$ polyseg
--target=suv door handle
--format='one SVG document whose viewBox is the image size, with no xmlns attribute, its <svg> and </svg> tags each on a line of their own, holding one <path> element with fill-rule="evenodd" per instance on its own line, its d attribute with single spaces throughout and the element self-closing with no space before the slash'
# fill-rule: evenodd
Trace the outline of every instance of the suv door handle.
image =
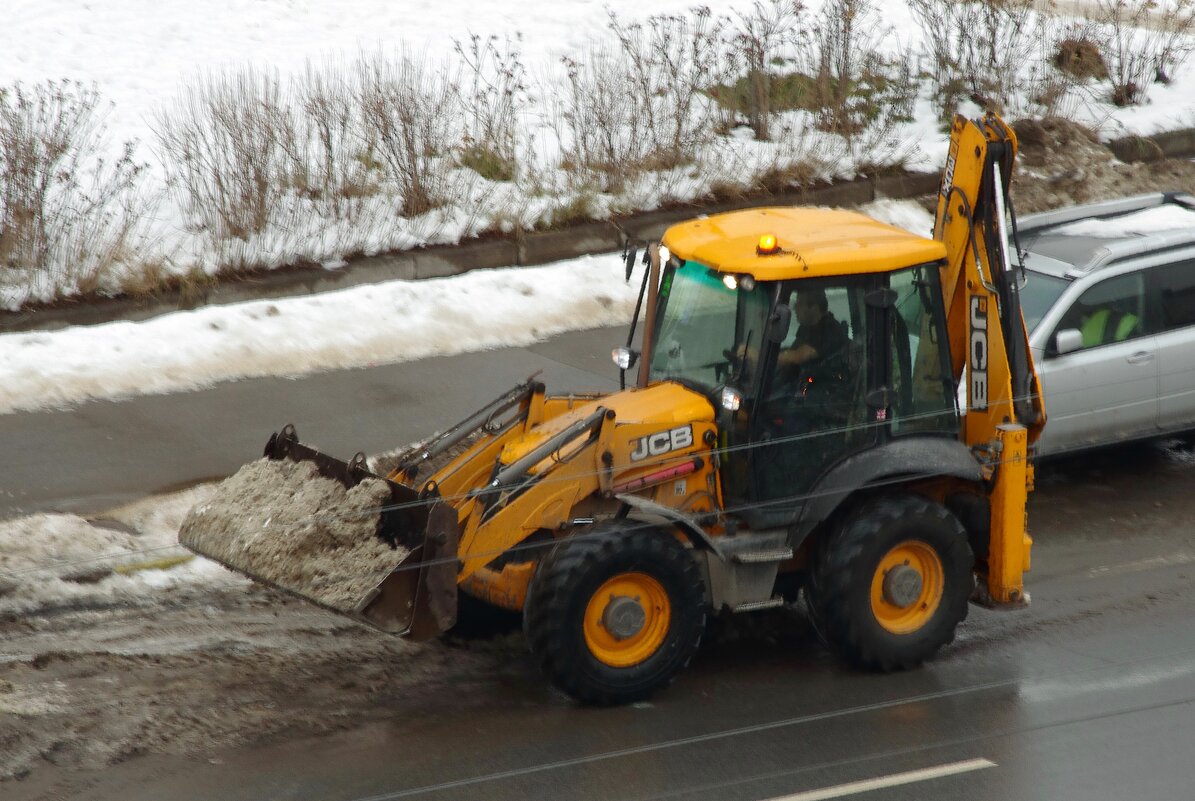
<svg viewBox="0 0 1195 801">
<path fill-rule="evenodd" d="M 1126 361 L 1130 364 L 1139 364 L 1146 363 L 1152 360 L 1154 356 L 1153 352 L 1145 351 L 1139 351 L 1127 357 Z"/>
</svg>

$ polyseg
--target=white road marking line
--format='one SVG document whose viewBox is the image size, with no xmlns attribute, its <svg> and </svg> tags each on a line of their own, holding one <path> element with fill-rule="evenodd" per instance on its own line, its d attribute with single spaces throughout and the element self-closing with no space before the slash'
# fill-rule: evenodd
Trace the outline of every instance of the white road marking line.
<svg viewBox="0 0 1195 801">
<path fill-rule="evenodd" d="M 929 780 L 988 768 L 996 767 L 997 763 L 984 758 L 969 760 L 860 781 L 769 799 L 769 801 L 821 801 L 881 789 Z"/>
</svg>

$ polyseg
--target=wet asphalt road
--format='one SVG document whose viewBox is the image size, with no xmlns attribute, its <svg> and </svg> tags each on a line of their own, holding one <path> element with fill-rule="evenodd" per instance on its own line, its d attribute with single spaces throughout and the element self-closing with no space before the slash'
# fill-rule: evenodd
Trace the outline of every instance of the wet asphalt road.
<svg viewBox="0 0 1195 801">
<path fill-rule="evenodd" d="M 65 777 L 50 770 L 0 788 L 5 800 L 66 797 L 105 799 L 330 799 L 653 799 L 753 801 L 842 797 L 873 799 L 1187 799 L 1195 795 L 1195 454 L 1172 445 L 1145 444 L 1042 465 L 1029 517 L 1037 544 L 1029 585 L 1035 602 L 1025 613 L 995 613 L 973 608 L 956 642 L 922 670 L 886 676 L 852 672 L 826 654 L 799 611 L 717 625 L 690 670 L 650 704 L 610 710 L 578 709 L 545 687 L 528 658 L 516 658 L 497 674 L 464 686 L 394 700 L 392 722 L 333 736 L 223 753 L 214 758 L 144 757 L 98 773 Z M 256 399 L 248 411 L 236 407 L 247 387 L 212 389 L 218 407 L 189 413 L 182 403 L 168 417 L 165 398 L 136 401 L 171 437 L 157 443 L 158 428 L 133 437 L 131 419 L 110 430 L 122 449 L 106 469 L 90 449 L 75 455 L 62 443 L 42 447 L 45 463 L 80 478 L 59 496 L 29 484 L 28 504 L 90 506 L 107 497 L 144 493 L 179 480 L 173 467 L 181 447 L 197 473 L 225 473 L 244 458 L 217 453 L 238 441 L 233 425 L 293 418 L 302 434 L 348 399 L 372 396 L 343 384 L 343 375 L 316 388 L 305 382 L 273 382 L 274 403 Z M 538 359 L 565 377 L 606 376 L 607 341 L 581 357 L 590 337 L 579 335 L 569 343 L 553 342 L 511 367 L 491 353 L 473 363 L 477 374 L 510 371 L 508 385 Z M 411 392 L 357 370 L 378 396 L 316 441 L 369 443 L 370 428 L 392 424 L 385 393 Z M 80 410 L 97 433 L 121 419 L 119 403 L 101 414 Z M 436 385 L 443 408 L 480 406 L 451 395 L 454 379 Z M 68 417 L 47 416 L 47 428 L 65 428 Z M 88 475 L 106 479 L 89 489 Z"/>
<path fill-rule="evenodd" d="M 568 333 L 539 344 L 363 369 L 327 372 L 299 379 L 271 378 L 225 383 L 199 392 L 145 396 L 118 402 L 92 402 L 70 410 L 0 415 L 0 439 L 7 457 L 0 461 L 0 519 L 42 511 L 95 512 L 151 494 L 229 475 L 259 456 L 271 433 L 292 422 L 303 441 L 347 460 L 358 451 L 377 453 L 401 447 L 457 422 L 539 370 L 550 392 L 617 389 L 618 374 L 610 359 L 610 350 L 626 341 L 624 327 Z"/>
</svg>

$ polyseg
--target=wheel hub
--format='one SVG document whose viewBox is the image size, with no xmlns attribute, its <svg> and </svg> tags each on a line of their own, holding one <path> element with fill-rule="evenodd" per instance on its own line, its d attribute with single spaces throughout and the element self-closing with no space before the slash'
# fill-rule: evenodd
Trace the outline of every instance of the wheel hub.
<svg viewBox="0 0 1195 801">
<path fill-rule="evenodd" d="M 620 596 L 612 595 L 602 615 L 602 625 L 617 641 L 625 640 L 635 636 L 643 629 L 647 621 L 647 614 L 638 597 Z"/>
<path fill-rule="evenodd" d="M 907 565 L 897 565 L 886 572 L 883 579 L 882 592 L 885 601 L 899 608 L 904 609 L 908 608 L 918 601 L 923 591 L 923 579 L 921 573 L 914 568 Z"/>
</svg>

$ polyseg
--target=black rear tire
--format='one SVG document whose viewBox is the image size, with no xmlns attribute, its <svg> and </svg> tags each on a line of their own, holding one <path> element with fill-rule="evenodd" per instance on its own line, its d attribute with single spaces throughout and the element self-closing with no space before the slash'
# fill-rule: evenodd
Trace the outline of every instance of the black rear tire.
<svg viewBox="0 0 1195 801">
<path fill-rule="evenodd" d="M 524 625 L 530 647 L 552 684 L 582 704 L 609 705 L 640 701 L 672 682 L 697 651 L 706 623 L 703 577 L 690 553 L 669 531 L 628 520 L 599 524 L 561 542 L 541 563 L 532 582 L 524 611 Z M 616 601 L 613 592 L 604 600 L 600 591 L 627 576 L 657 592 L 658 607 L 667 607 L 667 617 L 649 610 L 642 631 L 608 643 L 611 650 L 603 651 L 592 618 L 587 624 L 587 613 Z M 641 646 L 642 659 L 633 652 L 618 654 L 624 644 Z M 633 664 L 615 665 L 610 653 L 635 660 Z M 617 599 L 630 604 L 629 595 Z"/>
<path fill-rule="evenodd" d="M 857 513 L 847 519 L 821 548 L 809 599 L 816 628 L 831 647 L 850 662 L 864 668 L 889 671 L 913 668 L 935 654 L 942 646 L 953 641 L 956 628 L 966 616 L 973 587 L 974 560 L 963 525 L 944 506 L 919 496 L 884 497 L 869 502 Z M 888 589 L 888 573 L 899 569 L 908 574 L 910 561 L 923 568 L 899 597 L 908 606 L 893 602 Z"/>
</svg>

